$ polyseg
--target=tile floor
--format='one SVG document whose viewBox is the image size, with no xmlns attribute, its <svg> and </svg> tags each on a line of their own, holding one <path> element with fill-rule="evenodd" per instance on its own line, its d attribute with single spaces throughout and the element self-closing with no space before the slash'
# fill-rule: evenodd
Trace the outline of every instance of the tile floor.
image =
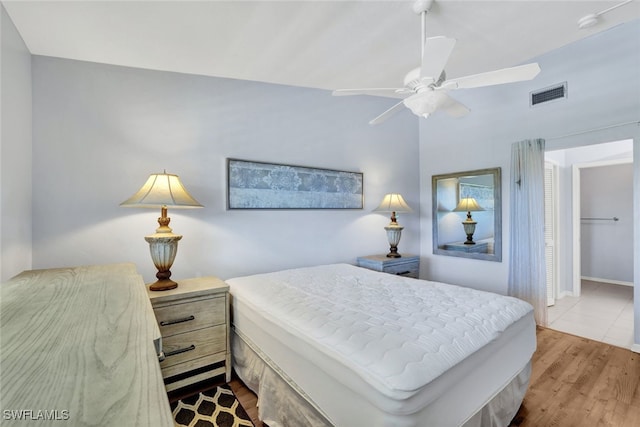
<svg viewBox="0 0 640 427">
<path fill-rule="evenodd" d="M 629 286 L 602 283 L 583 280 L 581 296 L 577 297 L 566 296 L 557 300 L 554 306 L 548 308 L 549 328 L 629 349 L 633 343 L 633 288 Z"/>
</svg>

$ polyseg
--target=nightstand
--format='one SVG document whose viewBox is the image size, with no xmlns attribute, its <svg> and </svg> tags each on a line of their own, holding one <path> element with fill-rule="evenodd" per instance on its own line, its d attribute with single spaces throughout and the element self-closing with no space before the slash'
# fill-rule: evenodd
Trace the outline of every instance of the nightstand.
<svg viewBox="0 0 640 427">
<path fill-rule="evenodd" d="M 458 242 L 456 243 L 450 243 L 444 245 L 444 249 L 449 250 L 464 252 L 471 253 L 488 253 L 488 242 L 477 242 L 474 244 L 469 245 L 462 242 Z"/>
<path fill-rule="evenodd" d="M 369 256 L 358 257 L 357 262 L 358 266 L 373 270 L 407 277 L 418 278 L 419 272 L 419 264 L 420 260 L 419 256 L 411 255 L 403 255 L 399 258 L 386 257 L 386 255 L 373 255 Z"/>
<path fill-rule="evenodd" d="M 153 291 L 147 290 L 162 337 L 162 348 L 164 356 L 160 364 L 167 392 L 224 374 L 226 382 L 230 382 L 231 372 L 231 364 L 229 338 L 229 304 L 228 285 L 223 281 L 214 277 L 195 278 L 179 280 L 177 288 L 165 291 Z"/>
</svg>

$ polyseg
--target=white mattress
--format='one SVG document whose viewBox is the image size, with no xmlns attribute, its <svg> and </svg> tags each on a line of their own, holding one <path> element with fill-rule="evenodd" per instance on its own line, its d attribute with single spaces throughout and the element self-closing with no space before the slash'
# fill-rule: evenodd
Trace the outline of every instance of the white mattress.
<svg viewBox="0 0 640 427">
<path fill-rule="evenodd" d="M 421 425 L 430 420 L 441 425 L 461 425 L 479 410 L 526 366 L 535 348 L 535 326 L 530 305 L 517 299 L 461 287 L 379 273 L 345 264 L 338 264 L 263 274 L 227 280 L 232 296 L 233 322 L 237 332 L 255 345 L 293 381 L 334 425 L 354 425 L 353 413 L 358 413 L 358 425 Z"/>
</svg>

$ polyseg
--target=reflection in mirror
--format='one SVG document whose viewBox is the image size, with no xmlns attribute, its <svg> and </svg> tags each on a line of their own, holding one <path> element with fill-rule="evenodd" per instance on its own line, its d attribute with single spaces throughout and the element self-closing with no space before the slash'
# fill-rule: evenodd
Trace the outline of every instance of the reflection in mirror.
<svg viewBox="0 0 640 427">
<path fill-rule="evenodd" d="M 501 261 L 502 257 L 501 242 L 501 172 L 499 168 L 481 170 L 433 176 L 432 181 L 433 207 L 433 253 L 437 254 L 495 261 Z"/>
</svg>

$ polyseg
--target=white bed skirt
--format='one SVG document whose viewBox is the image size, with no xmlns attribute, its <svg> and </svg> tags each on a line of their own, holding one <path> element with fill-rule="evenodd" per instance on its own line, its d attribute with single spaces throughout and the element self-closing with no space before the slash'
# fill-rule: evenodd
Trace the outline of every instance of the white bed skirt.
<svg viewBox="0 0 640 427">
<path fill-rule="evenodd" d="M 325 427 L 333 425 L 304 392 L 246 337 L 242 336 L 234 330 L 232 334 L 232 344 L 233 366 L 237 374 L 246 386 L 258 395 L 258 411 L 260 419 L 272 427 Z M 517 413 L 528 387 L 531 371 L 531 361 L 522 368 L 518 374 L 479 411 L 462 425 L 464 427 L 506 427 Z M 336 390 L 336 393 L 349 393 L 343 390 Z"/>
</svg>

